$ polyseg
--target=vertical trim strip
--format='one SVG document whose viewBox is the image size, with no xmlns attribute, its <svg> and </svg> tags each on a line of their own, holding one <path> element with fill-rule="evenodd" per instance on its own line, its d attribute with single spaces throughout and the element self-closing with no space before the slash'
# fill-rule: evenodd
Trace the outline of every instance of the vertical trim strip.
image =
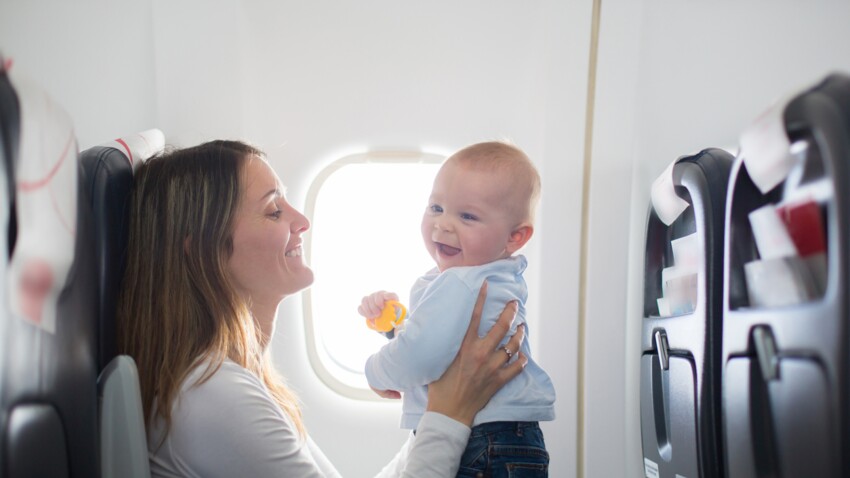
<svg viewBox="0 0 850 478">
<path fill-rule="evenodd" d="M 577 447 L 576 474 L 577 478 L 585 478 L 585 367 L 586 341 L 587 285 L 589 230 L 590 186 L 592 160 L 593 128 L 595 104 L 596 83 L 601 5 L 601 0 L 593 0 L 591 35 L 588 78 L 583 167 L 580 256 L 579 269 L 578 325 L 577 416 Z"/>
</svg>

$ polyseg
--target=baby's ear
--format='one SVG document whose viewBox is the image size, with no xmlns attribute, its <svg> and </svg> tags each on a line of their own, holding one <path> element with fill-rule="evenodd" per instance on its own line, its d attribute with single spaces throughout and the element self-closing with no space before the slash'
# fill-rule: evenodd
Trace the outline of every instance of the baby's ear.
<svg viewBox="0 0 850 478">
<path fill-rule="evenodd" d="M 524 223 L 512 230 L 507 244 L 506 249 L 509 254 L 512 254 L 520 249 L 529 241 L 533 234 L 534 228 L 530 223 Z"/>
</svg>

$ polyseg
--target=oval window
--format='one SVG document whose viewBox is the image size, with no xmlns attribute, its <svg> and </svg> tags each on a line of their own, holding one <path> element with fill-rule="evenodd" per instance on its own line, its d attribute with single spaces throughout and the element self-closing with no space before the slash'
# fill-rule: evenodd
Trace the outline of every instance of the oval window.
<svg viewBox="0 0 850 478">
<path fill-rule="evenodd" d="M 311 185 L 305 209 L 312 225 L 307 241 L 307 260 L 315 272 L 314 285 L 306 291 L 304 309 L 310 362 L 320 378 L 334 390 L 346 396 L 363 399 L 379 399 L 368 387 L 363 370 L 366 359 L 383 345 L 388 339 L 366 327 L 364 318 L 356 312 L 363 296 L 379 290 L 395 291 L 404 305 L 409 302 L 409 290 L 416 278 L 435 266 L 422 244 L 420 222 L 429 197 L 433 179 L 445 157 L 433 153 L 358 153 L 341 159 L 323 170 Z"/>
</svg>

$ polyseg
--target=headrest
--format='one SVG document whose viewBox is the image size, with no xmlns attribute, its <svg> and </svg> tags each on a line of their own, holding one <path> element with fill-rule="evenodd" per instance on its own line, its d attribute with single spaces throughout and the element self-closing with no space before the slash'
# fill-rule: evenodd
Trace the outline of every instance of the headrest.
<svg viewBox="0 0 850 478">
<path fill-rule="evenodd" d="M 17 223 L 17 239 L 15 249 L 10 262 L 8 288 L 11 309 L 14 314 L 51 333 L 56 331 L 56 302 L 65 285 L 74 258 L 77 217 L 78 186 L 77 144 L 69 115 L 39 86 L 12 69 L 9 78 L 18 95 L 20 107 L 20 140 L 18 154 L 14 159 Z"/>
<path fill-rule="evenodd" d="M 657 215 L 665 225 L 670 225 L 691 204 L 680 197 L 675 190 L 675 182 L 673 176 L 673 169 L 677 163 L 689 156 L 681 156 L 670 163 L 662 173 L 654 181 L 651 188 L 651 203 Z"/>
<path fill-rule="evenodd" d="M 101 146 L 114 148 L 120 151 L 129 161 L 134 171 L 143 162 L 164 149 L 165 141 L 163 132 L 158 129 L 150 129 L 130 136 L 116 139 L 103 144 Z"/>
<path fill-rule="evenodd" d="M 164 135 L 159 129 L 153 129 L 121 138 L 87 149 L 80 154 L 84 187 L 88 193 L 93 215 L 94 234 L 98 272 L 100 341 L 98 355 L 98 367 L 103 368 L 117 353 L 115 326 L 115 314 L 121 281 L 124 272 L 128 227 L 128 204 L 135 168 L 145 160 L 162 150 L 164 146 Z"/>
</svg>

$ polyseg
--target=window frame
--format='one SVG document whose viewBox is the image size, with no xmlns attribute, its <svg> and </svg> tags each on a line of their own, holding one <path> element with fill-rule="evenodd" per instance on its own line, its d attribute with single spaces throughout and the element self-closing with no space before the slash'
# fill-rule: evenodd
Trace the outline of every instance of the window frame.
<svg viewBox="0 0 850 478">
<path fill-rule="evenodd" d="M 393 151 L 376 151 L 350 154 L 333 161 L 316 175 L 309 187 L 305 203 L 305 214 L 313 223 L 318 196 L 327 179 L 343 167 L 354 164 L 441 164 L 449 155 L 420 151 L 411 151 L 395 150 Z M 381 398 L 370 389 L 353 386 L 342 381 L 326 364 L 337 361 L 324 350 L 319 342 L 317 322 L 314 318 L 312 289 L 308 288 L 303 293 L 303 309 L 307 355 L 312 369 L 321 381 L 332 390 L 345 397 L 359 400 L 376 402 L 385 400 Z M 311 233 L 305 238 L 306 248 L 305 253 L 307 264 L 312 264 L 313 247 L 314 243 Z"/>
</svg>

